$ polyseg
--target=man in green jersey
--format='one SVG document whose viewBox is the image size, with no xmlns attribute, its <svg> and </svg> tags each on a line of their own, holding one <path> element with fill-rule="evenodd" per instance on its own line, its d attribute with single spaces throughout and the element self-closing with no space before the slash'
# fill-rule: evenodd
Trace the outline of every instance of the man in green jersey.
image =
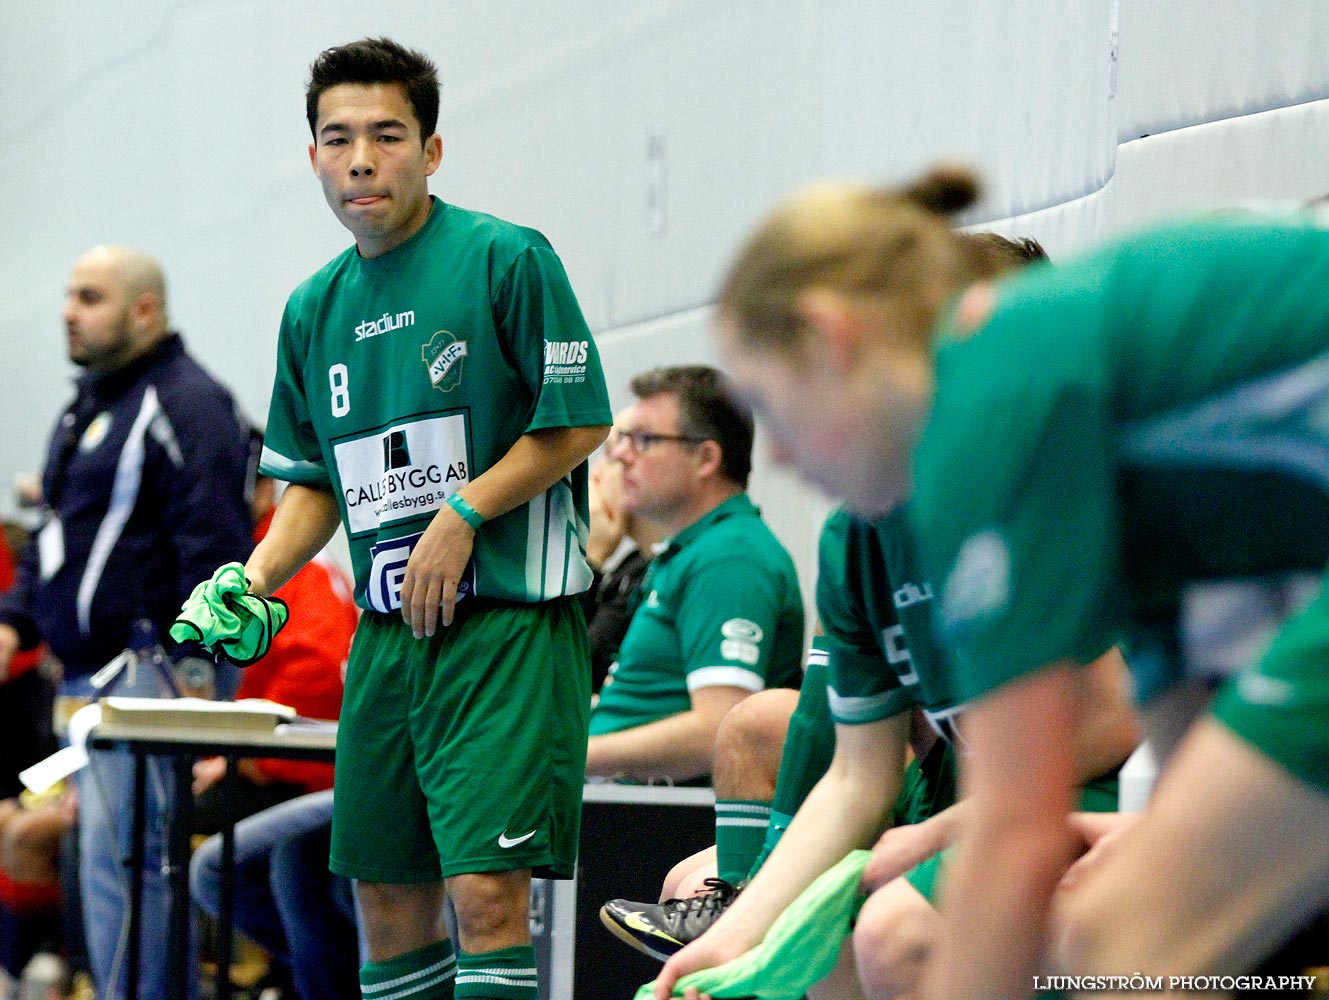
<svg viewBox="0 0 1329 1000">
<path fill-rule="evenodd" d="M 798 686 L 805 619 L 793 561 L 763 521 L 745 491 L 750 470 L 753 429 L 751 414 L 731 400 L 721 374 L 703 365 L 652 370 L 632 379 L 636 401 L 620 429 L 613 456 L 623 464 L 623 508 L 657 527 L 667 540 L 647 571 L 637 606 L 592 716 L 586 773 L 606 777 L 693 779 L 710 774 L 717 728 L 728 709 L 750 694 L 768 687 Z"/>
<path fill-rule="evenodd" d="M 901 191 L 826 188 L 797 198 L 761 227 L 735 263 L 722 298 L 722 348 L 740 390 L 766 412 L 799 467 L 867 510 L 886 508 L 908 491 L 923 562 L 938 585 L 939 624 L 957 654 L 958 694 L 967 701 L 965 786 L 972 810 L 946 890 L 946 935 L 929 972 L 928 997 L 1022 997 L 1050 945 L 1076 972 L 1108 976 L 1224 974 L 1250 968 L 1326 898 L 1329 840 L 1306 834 L 1329 826 L 1329 671 L 1325 667 L 1329 612 L 1323 596 L 1284 627 L 1265 656 L 1222 685 L 1212 711 L 1194 717 L 1196 686 L 1179 651 L 1178 619 L 1188 583 L 1294 572 L 1329 558 L 1329 481 L 1324 414 L 1329 407 L 1329 234 L 1307 223 L 1208 219 L 1143 234 L 1068 265 L 1026 273 L 998 286 L 978 285 L 945 214 L 972 203 L 978 186 L 968 174 L 938 171 Z M 1081 664 L 1123 638 L 1149 715 L 1181 737 L 1144 816 L 1082 870 L 1073 890 L 1055 892 L 1075 841 L 1065 817 L 1073 802 L 1075 727 L 1083 697 Z"/>
<path fill-rule="evenodd" d="M 289 482 L 270 529 L 244 568 L 254 594 L 270 594 L 326 543 L 340 521 L 349 538 L 362 617 L 348 666 L 333 821 L 332 869 L 355 879 L 370 953 L 360 976 L 366 997 L 535 998 L 536 976 L 527 920 L 530 873 L 567 878 L 575 864 L 589 694 L 586 629 L 575 597 L 592 579 L 584 555 L 587 534 L 586 459 L 608 432 L 609 410 L 597 353 L 558 258 L 540 233 L 432 199 L 426 185 L 441 159 L 436 71 L 427 58 L 383 38 L 328 49 L 313 63 L 307 95 L 311 163 L 334 213 L 356 242 L 292 293 L 283 318 L 262 469 Z M 457 953 L 439 923 L 445 892 L 454 905 L 460 932 Z"/>
</svg>

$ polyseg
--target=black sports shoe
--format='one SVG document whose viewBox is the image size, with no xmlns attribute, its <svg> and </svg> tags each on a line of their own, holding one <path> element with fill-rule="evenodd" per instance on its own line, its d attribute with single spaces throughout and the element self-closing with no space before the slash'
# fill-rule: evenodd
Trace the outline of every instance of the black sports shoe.
<svg viewBox="0 0 1329 1000">
<path fill-rule="evenodd" d="M 742 890 L 742 885 L 736 886 L 722 879 L 712 878 L 704 880 L 710 891 L 689 898 L 667 900 L 662 903 L 643 903 L 620 899 L 611 900 L 601 907 L 600 916 L 605 927 L 623 942 L 656 959 L 664 961 L 706 931 L 723 913 Z"/>
</svg>

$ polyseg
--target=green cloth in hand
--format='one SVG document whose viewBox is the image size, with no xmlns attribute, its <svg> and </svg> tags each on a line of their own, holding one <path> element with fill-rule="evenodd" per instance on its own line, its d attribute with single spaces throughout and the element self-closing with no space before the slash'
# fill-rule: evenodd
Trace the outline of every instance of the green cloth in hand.
<svg viewBox="0 0 1329 1000">
<path fill-rule="evenodd" d="M 800 1000 L 811 986 L 823 979 L 833 968 L 862 901 L 859 885 L 871 851 L 855 850 L 816 879 L 779 915 L 760 944 L 730 962 L 683 976 L 675 985 L 672 996 L 681 997 L 688 986 L 717 998 L 755 997 L 761 1000 Z M 634 1000 L 651 1000 L 652 983 L 639 988 Z"/>
<path fill-rule="evenodd" d="M 225 659 L 239 666 L 248 666 L 265 656 L 275 636 L 285 624 L 289 616 L 289 610 L 285 602 L 277 598 L 266 598 L 248 593 L 248 584 L 241 563 L 235 562 L 221 566 L 211 578 L 197 585 L 182 607 L 181 613 L 168 632 L 176 642 L 198 642 L 216 657 Z"/>
</svg>

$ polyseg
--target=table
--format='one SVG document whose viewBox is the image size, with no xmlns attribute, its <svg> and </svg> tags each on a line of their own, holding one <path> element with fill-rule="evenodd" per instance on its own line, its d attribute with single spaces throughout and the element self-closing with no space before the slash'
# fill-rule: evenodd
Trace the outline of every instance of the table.
<svg viewBox="0 0 1329 1000">
<path fill-rule="evenodd" d="M 662 878 L 676 862 L 714 842 L 714 792 L 708 788 L 626 785 L 599 783 L 585 785 L 578 866 L 575 881 L 536 881 L 533 887 L 533 937 L 540 969 L 541 1000 L 623 1000 L 658 973 L 660 964 L 615 939 L 600 923 L 599 908 L 609 898 L 656 900 Z"/>
<path fill-rule="evenodd" d="M 89 733 L 88 747 L 99 750 L 126 748 L 135 759 L 131 851 L 125 863 L 131 876 L 127 957 L 126 996 L 137 997 L 140 970 L 142 890 L 147 759 L 150 755 L 172 759 L 177 793 L 170 818 L 168 852 L 171 903 L 168 976 L 169 1000 L 184 1000 L 188 996 L 190 901 L 188 878 L 193 805 L 191 793 L 193 760 L 202 756 L 221 756 L 227 761 L 225 784 L 231 783 L 238 759 L 258 757 L 330 761 L 335 758 L 336 725 L 303 726 L 297 723 L 267 731 L 221 728 L 180 728 L 140 723 L 103 723 Z M 234 824 L 222 828 L 221 898 L 218 925 L 218 1000 L 229 1000 L 234 880 Z"/>
</svg>

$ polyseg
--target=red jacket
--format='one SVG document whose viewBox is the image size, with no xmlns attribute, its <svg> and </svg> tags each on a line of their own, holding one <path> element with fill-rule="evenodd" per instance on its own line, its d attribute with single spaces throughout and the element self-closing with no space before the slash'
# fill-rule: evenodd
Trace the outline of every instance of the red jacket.
<svg viewBox="0 0 1329 1000">
<path fill-rule="evenodd" d="M 44 645 L 34 649 L 15 652 L 10 662 L 7 679 L 13 680 L 33 669 L 40 663 L 45 651 Z M 12 554 L 2 531 L 0 534 L 0 593 L 10 590 L 15 582 L 15 566 Z"/>
<path fill-rule="evenodd" d="M 332 720 L 339 718 L 344 690 L 344 669 L 358 617 L 351 584 L 345 573 L 330 560 L 318 556 L 275 593 L 288 603 L 290 614 L 287 624 L 274 639 L 268 655 L 244 671 L 236 698 L 263 698 L 292 707 L 303 717 Z M 275 781 L 299 784 L 311 792 L 333 787 L 333 765 L 329 763 L 270 759 L 257 761 L 260 772 Z M 265 535 L 270 517 L 255 531 L 258 539 Z"/>
</svg>

